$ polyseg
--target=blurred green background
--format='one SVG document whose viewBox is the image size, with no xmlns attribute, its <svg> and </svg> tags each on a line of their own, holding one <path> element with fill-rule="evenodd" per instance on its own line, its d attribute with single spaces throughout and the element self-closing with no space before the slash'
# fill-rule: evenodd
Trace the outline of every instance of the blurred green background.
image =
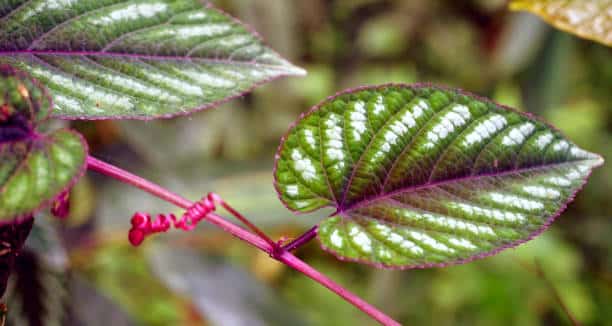
<svg viewBox="0 0 612 326">
<path fill-rule="evenodd" d="M 276 51 L 308 70 L 308 77 L 278 80 L 221 107 L 181 118 L 151 122 L 79 122 L 72 125 L 87 136 L 93 155 L 148 178 L 192 199 L 214 190 L 274 237 L 299 235 L 329 212 L 295 217 L 280 204 L 272 186 L 273 156 L 280 137 L 300 114 L 328 96 L 348 87 L 391 82 L 434 82 L 462 88 L 545 118 L 580 146 L 612 160 L 612 49 L 553 29 L 532 15 L 508 12 L 505 1 L 401 0 L 219 0 L 212 3 L 254 27 Z M 36 324 L 89 325 L 371 325 L 375 322 L 327 290 L 220 231 L 206 225 L 191 233 L 174 232 L 150 238 L 139 249 L 128 246 L 129 217 L 136 211 L 171 212 L 175 209 L 146 194 L 91 172 L 73 190 L 71 215 L 65 222 L 40 217 L 19 263 L 31 272 L 14 278 L 11 296 L 13 303 L 10 322 L 14 325 Z M 570 325 L 556 295 L 583 325 L 612 325 L 612 164 L 607 164 L 595 171 L 586 187 L 548 231 L 535 240 L 491 258 L 443 269 L 386 271 L 350 263 L 342 263 L 320 250 L 316 241 L 296 252 L 300 257 L 401 322 L 410 325 Z"/>
</svg>

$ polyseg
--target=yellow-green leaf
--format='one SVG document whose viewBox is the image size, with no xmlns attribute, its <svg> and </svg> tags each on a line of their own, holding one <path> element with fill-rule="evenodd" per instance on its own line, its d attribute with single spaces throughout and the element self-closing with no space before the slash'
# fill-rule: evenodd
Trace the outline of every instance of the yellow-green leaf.
<svg viewBox="0 0 612 326">
<path fill-rule="evenodd" d="M 607 45 L 612 47 L 612 0 L 515 0 L 510 3 L 511 10 L 523 10 L 531 12 L 537 15 L 555 27 L 570 33 L 575 34 L 583 38 L 590 39 Z"/>
</svg>

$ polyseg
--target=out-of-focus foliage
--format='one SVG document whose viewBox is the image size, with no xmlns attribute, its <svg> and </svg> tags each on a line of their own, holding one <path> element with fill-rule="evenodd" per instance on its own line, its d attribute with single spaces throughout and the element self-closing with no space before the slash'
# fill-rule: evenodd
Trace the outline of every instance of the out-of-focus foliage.
<svg viewBox="0 0 612 326">
<path fill-rule="evenodd" d="M 575 34 L 581 37 L 598 41 L 612 47 L 612 21 L 610 13 L 612 10 L 612 1 L 608 0 L 592 0 L 588 1 L 580 0 L 512 0 L 509 7 L 514 10 L 528 10 L 540 16 L 546 21 L 562 30 Z"/>
<path fill-rule="evenodd" d="M 298 1 L 258 0 L 220 0 L 213 3 L 251 25 L 281 54 L 309 71 L 307 77 L 283 80 L 262 87 L 252 94 L 228 103 L 225 107 L 178 119 L 150 122 L 81 122 L 72 124 L 85 134 L 95 155 L 159 183 L 194 200 L 209 191 L 216 191 L 274 237 L 296 236 L 334 210 L 316 216 L 294 216 L 283 208 L 272 187 L 273 156 L 281 136 L 299 115 L 321 100 L 347 87 L 386 82 L 436 82 L 465 89 L 544 117 L 582 148 L 612 158 L 612 49 L 556 30 L 529 14 L 508 12 L 505 1 L 397 0 L 320 0 Z M 543 236 L 513 250 L 473 263 L 441 269 L 398 271 L 384 271 L 342 262 L 321 251 L 315 241 L 297 252 L 299 256 L 406 325 L 568 325 L 568 320 L 534 266 L 535 258 L 575 317 L 585 325 L 611 325 L 612 307 L 612 164 L 607 164 L 595 171 L 588 184 L 556 222 Z M 56 225 L 69 254 L 69 273 L 83 281 L 105 303 L 113 302 L 120 311 L 97 313 L 100 320 L 126 314 L 138 325 L 207 325 L 214 320 L 194 303 L 215 293 L 194 294 L 177 291 L 171 284 L 194 279 L 195 269 L 183 279 L 176 272 L 172 283 L 163 280 L 156 271 L 164 259 L 152 266 L 150 254 L 158 242 L 179 256 L 185 246 L 204 258 L 193 266 L 209 266 L 211 261 L 230 267 L 237 274 L 256 276 L 242 279 L 256 288 L 266 288 L 290 310 L 311 325 L 374 325 L 371 320 L 326 289 L 213 228 L 202 224 L 195 233 L 174 232 L 156 237 L 139 250 L 128 246 L 129 218 L 134 211 L 178 212 L 173 208 L 142 192 L 92 173 L 88 175 L 94 192 L 78 185 L 73 191 L 71 205 L 85 205 L 78 223 L 67 220 Z M 236 318 L 236 310 L 227 310 L 228 318 Z M 395 33 L 376 38 L 381 31 Z"/>
<path fill-rule="evenodd" d="M 190 299 L 198 310 L 207 317 L 211 324 L 232 326 L 251 325 L 306 325 L 294 309 L 274 295 L 268 287 L 257 283 L 253 277 L 244 271 L 229 264 L 220 257 L 198 255 L 195 251 L 184 248 L 156 245 L 148 252 L 148 256 L 156 275 L 168 286 L 173 290 Z"/>
<path fill-rule="evenodd" d="M 97 246 L 87 248 L 74 252 L 72 260 L 75 270 L 82 274 L 105 294 L 113 299 L 124 309 L 129 312 L 138 320 L 148 325 L 177 325 L 191 322 L 202 321 L 197 315 L 193 316 L 189 313 L 192 308 L 189 302 L 173 294 L 158 280 L 152 277 L 152 270 L 143 255 L 124 241 L 124 237 L 111 239 L 102 238 Z"/>
</svg>

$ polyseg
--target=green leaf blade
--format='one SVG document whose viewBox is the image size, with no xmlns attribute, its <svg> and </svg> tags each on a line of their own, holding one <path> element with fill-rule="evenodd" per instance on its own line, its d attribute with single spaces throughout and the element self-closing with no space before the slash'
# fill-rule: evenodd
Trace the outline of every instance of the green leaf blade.
<svg viewBox="0 0 612 326">
<path fill-rule="evenodd" d="M 86 165 L 87 145 L 83 138 L 78 134 L 70 130 L 62 129 L 34 140 L 14 143 L 5 143 L 0 146 L 0 155 L 2 170 L 10 170 L 11 172 L 0 175 L 0 220 L 4 220 L 27 216 L 53 201 L 57 195 L 71 188 L 79 177 L 84 173 Z"/>
<path fill-rule="evenodd" d="M 544 123 L 476 96 L 455 90 L 423 85 L 385 85 L 348 91 L 325 101 L 300 119 L 283 140 L 278 152 L 275 173 L 277 190 L 282 201 L 292 210 L 303 212 L 328 206 L 336 209 L 334 215 L 320 224 L 318 236 L 322 246 L 342 259 L 367 263 L 382 267 L 399 268 L 439 266 L 483 257 L 528 240 L 543 231 L 561 212 L 585 182 L 592 169 L 602 164 L 602 158 L 577 147 L 552 128 Z"/>
<path fill-rule="evenodd" d="M 8 63 L 27 71 L 46 84 L 55 101 L 54 116 L 69 119 L 105 119 L 110 118 L 143 119 L 166 118 L 212 107 L 243 94 L 264 83 L 283 76 L 304 74 L 303 70 L 294 66 L 262 43 L 261 39 L 239 22 L 210 6 L 203 7 L 199 1 L 143 0 L 101 1 L 79 0 L 60 5 L 50 0 L 39 0 L 17 5 L 4 4 L 0 7 L 9 7 L 5 16 L 0 22 L 0 62 Z"/>
<path fill-rule="evenodd" d="M 78 133 L 65 129 L 44 133 L 52 102 L 45 89 L 37 82 L 22 72 L 8 66 L 0 65 L 0 221 L 31 216 L 35 212 L 52 201 L 61 193 L 68 190 L 85 171 L 88 148 L 86 142 Z"/>
</svg>

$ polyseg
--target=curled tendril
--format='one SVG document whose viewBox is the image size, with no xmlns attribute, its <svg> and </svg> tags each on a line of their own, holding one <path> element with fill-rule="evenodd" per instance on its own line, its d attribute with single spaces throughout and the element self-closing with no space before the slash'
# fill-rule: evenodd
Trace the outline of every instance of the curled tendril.
<svg viewBox="0 0 612 326">
<path fill-rule="evenodd" d="M 133 246 L 137 246 L 141 244 L 147 236 L 157 233 L 166 232 L 172 227 L 186 231 L 194 229 L 201 220 L 209 213 L 216 210 L 215 202 L 221 202 L 220 196 L 210 192 L 207 196 L 203 197 L 200 201 L 196 202 L 182 215 L 181 219 L 177 219 L 174 214 L 158 214 L 154 221 L 149 213 L 137 212 L 132 216 L 131 222 L 132 226 L 128 234 L 128 239 Z"/>
</svg>

